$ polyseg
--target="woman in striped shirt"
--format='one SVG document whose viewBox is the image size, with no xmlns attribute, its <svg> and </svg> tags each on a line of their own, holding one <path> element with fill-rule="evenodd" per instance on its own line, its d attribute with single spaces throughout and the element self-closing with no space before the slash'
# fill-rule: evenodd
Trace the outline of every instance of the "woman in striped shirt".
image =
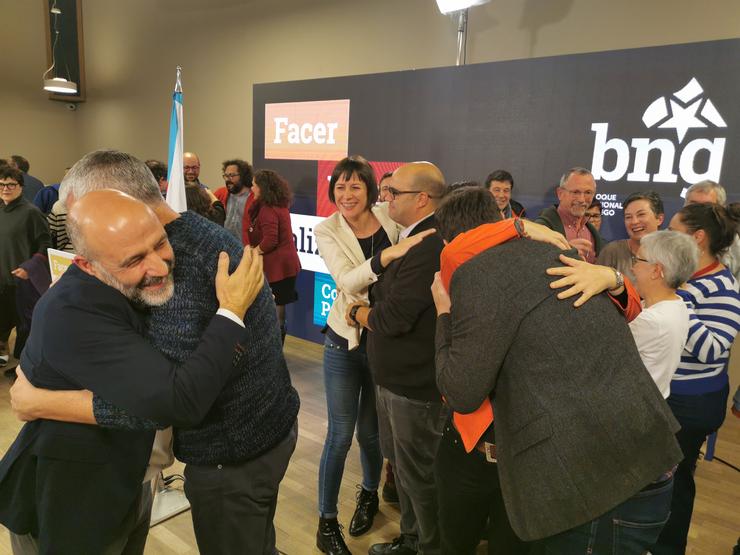
<svg viewBox="0 0 740 555">
<path fill-rule="evenodd" d="M 688 338 L 678 369 L 671 382 L 671 394 L 667 400 L 682 429 L 676 435 L 685 456 L 675 474 L 671 515 L 656 545 L 650 551 L 655 555 L 684 553 L 694 503 L 695 487 L 693 475 L 700 449 L 708 435 L 716 431 L 724 421 L 729 390 L 727 368 L 731 345 L 740 327 L 740 295 L 735 277 L 718 259 L 735 240 L 740 219 L 740 207 L 735 205 L 725 208 L 717 204 L 691 204 L 682 208 L 670 221 L 670 229 L 691 235 L 699 246 L 700 254 L 698 269 L 678 293 L 689 307 L 690 318 Z"/>
</svg>

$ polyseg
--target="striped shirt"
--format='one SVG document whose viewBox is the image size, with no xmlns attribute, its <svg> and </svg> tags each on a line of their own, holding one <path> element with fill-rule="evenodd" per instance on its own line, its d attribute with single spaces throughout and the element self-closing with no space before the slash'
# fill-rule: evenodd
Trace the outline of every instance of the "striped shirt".
<svg viewBox="0 0 740 555">
<path fill-rule="evenodd" d="M 740 329 L 740 295 L 737 282 L 729 270 L 724 270 L 689 280 L 678 293 L 684 300 L 689 308 L 690 326 L 686 345 L 681 357 L 681 362 L 671 383 L 671 394 L 696 395 L 720 390 L 728 383 L 727 364 L 733 340 Z"/>
<path fill-rule="evenodd" d="M 56 249 L 70 252 L 74 252 L 73 246 L 68 237 L 66 229 L 66 218 L 67 214 L 65 205 L 62 201 L 58 200 L 54 204 L 47 217 L 48 224 L 51 237 L 51 246 Z"/>
</svg>

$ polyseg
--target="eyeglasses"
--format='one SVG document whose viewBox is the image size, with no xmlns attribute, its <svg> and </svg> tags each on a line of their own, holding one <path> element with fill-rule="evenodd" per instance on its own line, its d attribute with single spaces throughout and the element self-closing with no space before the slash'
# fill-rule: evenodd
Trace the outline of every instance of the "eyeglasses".
<svg viewBox="0 0 740 555">
<path fill-rule="evenodd" d="M 184 171 L 194 171 L 199 169 L 200 168 L 199 164 L 198 166 L 183 166 Z"/>
<path fill-rule="evenodd" d="M 585 215 L 587 218 L 592 219 L 601 219 L 602 217 L 601 213 L 588 213 L 588 211 Z"/>
<path fill-rule="evenodd" d="M 638 262 L 650 263 L 649 261 L 643 258 L 641 258 L 635 255 L 632 256 L 634 262 L 640 261 Z"/>
<path fill-rule="evenodd" d="M 221 176 L 225 179 L 230 179 L 236 177 L 237 177 L 241 174 L 235 173 L 225 173 Z"/>
<path fill-rule="evenodd" d="M 580 190 L 569 190 L 564 187 L 560 187 L 561 190 L 565 191 L 574 196 L 592 197 L 595 193 L 595 191 L 589 190 L 582 191 Z"/>
<path fill-rule="evenodd" d="M 12 183 L 0 183 L 0 190 L 4 188 L 5 189 L 9 191 L 12 191 L 19 187 L 19 184 L 15 182 L 10 182 Z"/>
<path fill-rule="evenodd" d="M 395 188 L 391 186 L 387 187 L 387 192 L 392 200 L 394 200 L 396 196 L 407 194 L 414 194 L 425 193 L 430 198 L 438 198 L 431 195 L 426 191 L 418 190 L 406 190 L 402 191 Z"/>
</svg>

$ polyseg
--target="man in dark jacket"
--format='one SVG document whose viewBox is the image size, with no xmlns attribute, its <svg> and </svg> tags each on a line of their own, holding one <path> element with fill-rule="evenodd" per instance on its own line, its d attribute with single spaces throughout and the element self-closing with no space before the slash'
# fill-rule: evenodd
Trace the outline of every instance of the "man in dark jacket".
<svg viewBox="0 0 740 555">
<path fill-rule="evenodd" d="M 226 381 L 234 375 L 232 360 L 237 341 L 244 342 L 244 327 L 240 320 L 264 284 L 259 259 L 245 272 L 246 262 L 229 279 L 226 258 L 219 262 L 219 312 L 212 317 L 196 353 L 178 368 L 157 351 L 144 336 L 143 314 L 133 307 L 162 305 L 168 301 L 174 290 L 172 278 L 173 252 L 163 228 L 152 211 L 129 196 L 113 191 L 96 191 L 75 203 L 67 223 L 78 253 L 75 263 L 37 306 L 37 317 L 21 361 L 30 381 L 40 387 L 62 390 L 86 387 L 136 402 L 130 386 L 118 379 L 122 373 L 147 382 L 149 396 L 157 401 L 161 414 L 172 414 L 183 423 L 195 424 L 205 415 Z M 0 464 L 0 521 L 11 530 L 14 553 L 142 553 L 146 539 L 151 503 L 151 476 L 145 475 L 154 437 L 154 431 L 126 431 L 47 420 L 39 420 L 26 424 Z"/>
<path fill-rule="evenodd" d="M 495 447 L 501 489 L 513 530 L 525 541 L 542 540 L 539 546 L 554 554 L 617 552 L 624 555 L 641 555 L 656 539 L 669 513 L 673 471 L 682 454 L 673 435 L 679 427 L 641 360 L 624 319 L 606 297 L 597 297 L 577 309 L 570 303 L 559 301 L 544 270 L 558 263 L 558 250 L 538 242 L 515 240 L 480 252 L 455 269 L 448 294 L 438 278 L 433 287 L 437 312 L 436 363 L 438 387 L 453 410 L 472 414 L 486 398 L 493 398 Z M 461 190 L 451 195 L 437 212 L 439 231 L 449 243 L 442 255 L 442 267 L 446 267 L 447 250 L 466 250 L 467 232 L 495 220 L 494 207 L 471 209 L 470 196 L 477 192 Z M 482 200 L 478 196 L 472 206 L 479 207 Z"/>
<path fill-rule="evenodd" d="M 486 188 L 492 194 L 503 219 L 514 217 L 522 218 L 526 217 L 526 210 L 520 203 L 512 199 L 512 191 L 514 187 L 514 180 L 512 174 L 505 170 L 495 170 L 487 176 L 484 184 Z"/>
<path fill-rule="evenodd" d="M 448 414 L 435 383 L 434 364 L 434 341 L 435 317 L 433 300 L 429 289 L 435 272 L 439 270 L 439 255 L 443 246 L 441 239 L 436 233 L 425 238 L 402 258 L 379 270 L 382 274 L 371 293 L 371 307 L 349 308 L 348 317 L 369 329 L 368 354 L 377 387 L 377 403 L 381 448 L 394 467 L 401 511 L 401 536 L 391 543 L 381 543 L 370 547 L 372 555 L 422 553 L 426 555 L 440 553 L 436 493 L 433 471 L 433 465 L 443 426 Z M 394 172 L 388 192 L 390 198 L 389 211 L 391 218 L 405 228 L 400 234 L 403 238 L 435 227 L 434 211 L 446 188 L 444 177 L 438 168 L 427 162 L 416 162 L 401 167 Z"/>
<path fill-rule="evenodd" d="M 584 259 L 589 262 L 593 263 L 600 252 L 604 242 L 596 228 L 586 219 L 586 211 L 591 204 L 596 193 L 596 184 L 592 174 L 589 170 L 581 167 L 575 167 L 568 170 L 562 177 L 556 191 L 560 204 L 543 209 L 535 221 L 563 234 Z"/>
</svg>

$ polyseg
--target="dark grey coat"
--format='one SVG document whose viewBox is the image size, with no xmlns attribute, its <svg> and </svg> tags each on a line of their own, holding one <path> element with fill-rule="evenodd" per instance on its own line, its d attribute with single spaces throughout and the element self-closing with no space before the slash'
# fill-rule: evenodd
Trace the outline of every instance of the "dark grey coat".
<svg viewBox="0 0 740 555">
<path fill-rule="evenodd" d="M 454 411 L 473 412 L 490 393 L 494 395 L 495 427 L 499 475 L 506 508 L 513 528 L 522 539 L 529 541 L 550 536 L 592 520 L 626 500 L 683 458 L 674 436 L 679 426 L 643 364 L 625 320 L 608 298 L 600 295 L 576 310 L 570 301 L 558 301 L 544 269 L 558 264 L 556 248 L 540 243 L 520 240 L 490 248 L 456 269 L 450 285 L 452 312 L 437 319 L 436 362 L 438 387 Z"/>
</svg>

